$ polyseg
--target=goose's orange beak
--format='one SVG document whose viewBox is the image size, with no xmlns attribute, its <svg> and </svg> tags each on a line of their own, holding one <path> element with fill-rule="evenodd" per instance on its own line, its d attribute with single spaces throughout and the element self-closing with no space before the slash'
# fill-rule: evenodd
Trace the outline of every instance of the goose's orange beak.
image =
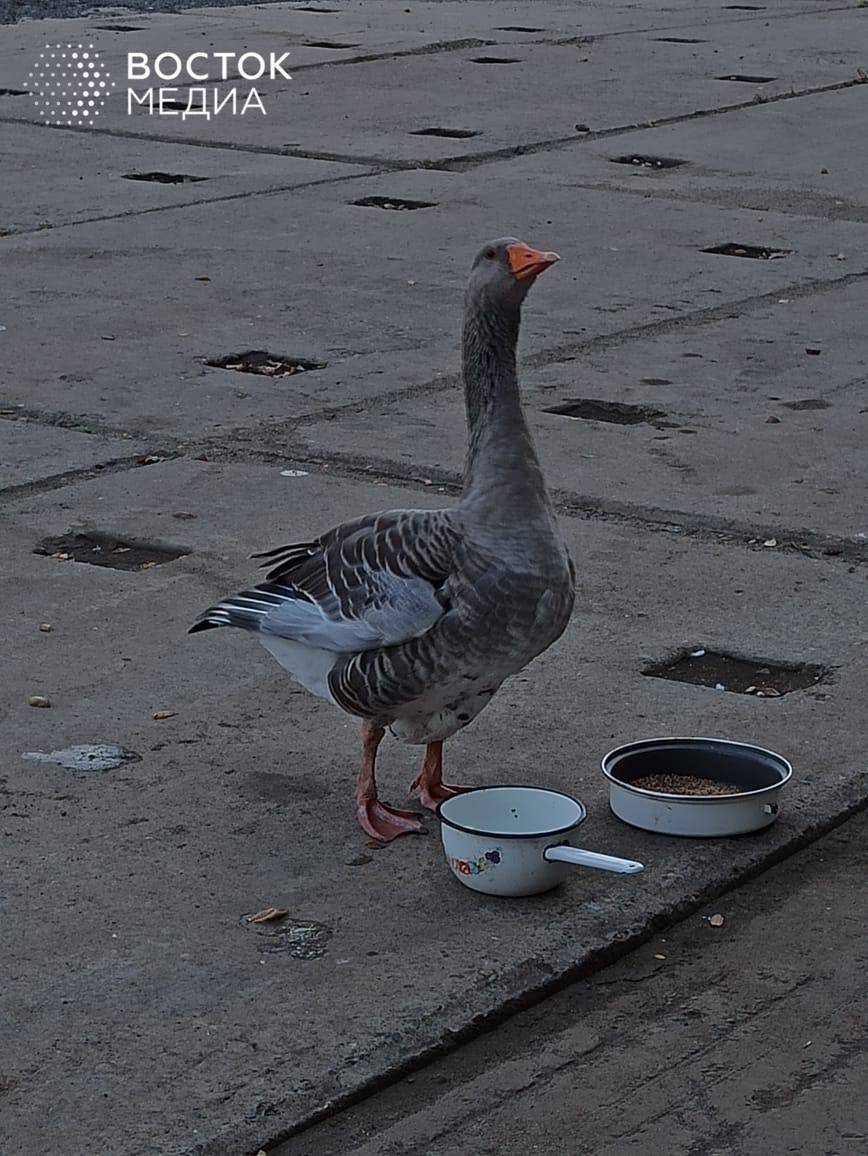
<svg viewBox="0 0 868 1156">
<path fill-rule="evenodd" d="M 560 259 L 556 252 L 536 250 L 522 243 L 515 243 L 507 246 L 510 270 L 517 280 L 524 280 L 535 277 L 551 265 Z"/>
</svg>

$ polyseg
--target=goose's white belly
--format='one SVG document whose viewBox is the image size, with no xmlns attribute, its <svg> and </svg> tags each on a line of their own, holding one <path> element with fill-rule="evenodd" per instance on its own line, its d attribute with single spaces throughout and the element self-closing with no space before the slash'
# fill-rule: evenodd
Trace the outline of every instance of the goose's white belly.
<svg viewBox="0 0 868 1156">
<path fill-rule="evenodd" d="M 489 681 L 484 689 L 459 692 L 458 696 L 432 712 L 427 710 L 423 701 L 412 704 L 407 714 L 395 719 L 388 729 L 392 734 L 409 744 L 425 744 L 447 739 L 472 721 L 490 702 L 500 684 L 494 685 Z"/>
</svg>

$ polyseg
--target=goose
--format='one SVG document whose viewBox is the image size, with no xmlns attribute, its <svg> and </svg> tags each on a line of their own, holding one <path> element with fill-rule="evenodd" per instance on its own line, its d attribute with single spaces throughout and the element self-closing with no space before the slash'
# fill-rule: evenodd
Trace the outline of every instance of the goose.
<svg viewBox="0 0 868 1156">
<path fill-rule="evenodd" d="M 544 651 L 564 632 L 575 600 L 575 570 L 561 536 L 521 404 L 516 370 L 516 350 L 522 302 L 538 275 L 560 258 L 510 237 L 486 243 L 473 262 L 466 294 L 463 333 L 463 374 L 468 436 L 462 495 L 452 508 L 387 510 L 342 523 L 316 539 L 282 546 L 255 556 L 269 569 L 265 581 L 214 605 L 199 616 L 190 633 L 228 626 L 253 632 L 278 663 L 307 690 L 362 720 L 362 758 L 355 796 L 357 819 L 367 834 L 382 843 L 422 830 L 419 813 L 390 806 L 377 797 L 375 758 L 386 729 L 406 743 L 426 746 L 421 770 L 411 786 L 427 809 L 467 788 L 443 782 L 443 743 L 482 712 L 503 682 Z"/>
</svg>

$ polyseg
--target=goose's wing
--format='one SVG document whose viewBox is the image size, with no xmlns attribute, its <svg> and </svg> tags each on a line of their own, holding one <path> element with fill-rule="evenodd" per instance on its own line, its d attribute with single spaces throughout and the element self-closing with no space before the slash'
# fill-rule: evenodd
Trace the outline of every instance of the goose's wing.
<svg viewBox="0 0 868 1156">
<path fill-rule="evenodd" d="M 259 631 L 329 651 L 348 653 L 393 645 L 424 634 L 443 614 L 448 602 L 445 586 L 451 571 L 458 532 L 451 510 L 431 511 L 388 511 L 342 524 L 314 541 L 286 545 L 259 555 L 270 568 L 264 582 L 219 603 L 203 613 L 190 632 L 228 625 Z"/>
</svg>

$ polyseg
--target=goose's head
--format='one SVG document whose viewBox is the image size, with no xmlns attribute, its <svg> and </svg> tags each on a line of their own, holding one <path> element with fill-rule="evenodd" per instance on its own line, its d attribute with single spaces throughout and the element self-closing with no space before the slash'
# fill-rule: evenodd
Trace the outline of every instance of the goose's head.
<svg viewBox="0 0 868 1156">
<path fill-rule="evenodd" d="M 478 300 L 488 302 L 500 301 L 506 304 L 520 304 L 537 276 L 559 259 L 558 253 L 534 249 L 516 238 L 508 237 L 489 242 L 478 253 L 473 264 L 468 287 L 471 295 Z"/>
</svg>

